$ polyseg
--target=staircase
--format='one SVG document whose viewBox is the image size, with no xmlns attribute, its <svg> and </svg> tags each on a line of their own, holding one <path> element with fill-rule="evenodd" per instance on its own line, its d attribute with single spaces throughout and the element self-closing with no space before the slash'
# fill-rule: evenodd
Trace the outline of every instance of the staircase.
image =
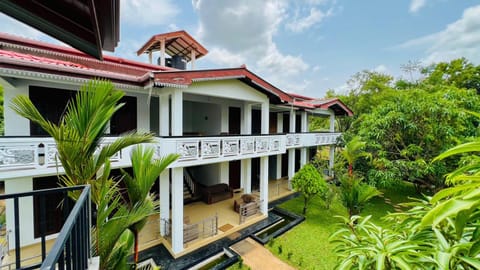
<svg viewBox="0 0 480 270">
<path fill-rule="evenodd" d="M 200 198 L 198 190 L 198 185 L 190 173 L 185 167 L 184 169 L 184 175 L 183 192 L 184 204 L 196 201 Z"/>
</svg>

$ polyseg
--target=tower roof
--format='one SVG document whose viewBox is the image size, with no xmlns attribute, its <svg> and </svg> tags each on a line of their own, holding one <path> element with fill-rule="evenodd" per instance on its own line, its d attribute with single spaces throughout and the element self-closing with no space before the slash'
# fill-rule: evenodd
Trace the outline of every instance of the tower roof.
<svg viewBox="0 0 480 270">
<path fill-rule="evenodd" d="M 165 39 L 165 52 L 171 56 L 176 55 L 180 55 L 184 60 L 191 61 L 191 50 L 195 51 L 196 56 L 195 58 L 197 59 L 207 54 L 208 50 L 205 48 L 184 30 L 162 34 L 154 35 L 137 51 L 137 55 L 141 55 L 143 53 L 147 53 L 151 51 L 160 51 L 161 41 Z"/>
</svg>

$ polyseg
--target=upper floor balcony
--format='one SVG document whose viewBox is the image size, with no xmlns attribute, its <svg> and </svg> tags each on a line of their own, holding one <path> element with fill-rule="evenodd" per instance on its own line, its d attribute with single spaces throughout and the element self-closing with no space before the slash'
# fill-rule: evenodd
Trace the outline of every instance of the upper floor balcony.
<svg viewBox="0 0 480 270">
<path fill-rule="evenodd" d="M 311 147 L 335 144 L 341 133 L 291 133 L 287 134 L 253 135 L 192 136 L 164 137 L 156 137 L 156 143 L 151 144 L 155 149 L 157 156 L 162 156 L 173 153 L 181 155 L 177 161 L 170 165 L 171 168 L 201 165 L 243 159 L 282 154 L 291 148 Z M 0 179 L 44 175 L 55 173 L 64 173 L 56 158 L 57 148 L 52 137 L 0 137 Z M 130 148 L 125 148 L 110 159 L 113 168 L 130 167 Z M 105 137 L 100 145 L 107 145 L 113 142 L 116 137 Z"/>
</svg>

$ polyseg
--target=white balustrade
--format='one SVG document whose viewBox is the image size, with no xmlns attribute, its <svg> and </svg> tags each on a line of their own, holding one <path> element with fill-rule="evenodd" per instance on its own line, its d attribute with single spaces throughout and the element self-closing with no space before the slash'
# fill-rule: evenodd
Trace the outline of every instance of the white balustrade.
<svg viewBox="0 0 480 270">
<path fill-rule="evenodd" d="M 337 140 L 341 133 L 290 133 L 285 136 L 287 137 L 286 141 L 287 141 L 286 145 L 287 149 L 294 148 L 307 147 L 336 144 Z"/>
<path fill-rule="evenodd" d="M 178 167 L 198 165 L 242 159 L 281 154 L 285 153 L 287 149 L 292 148 L 306 147 L 335 144 L 341 133 L 293 133 L 285 135 L 229 136 L 207 137 L 168 137 L 156 138 L 155 142 L 148 145 L 155 148 L 155 156 L 160 157 L 174 152 L 180 155 L 179 159 L 169 167 Z M 56 157 L 57 153 L 56 145 L 53 139 L 49 137 L 0 137 L 0 178 L 11 178 L 25 176 L 31 176 L 56 172 L 63 172 Z M 115 154 L 111 159 L 112 168 L 125 167 L 130 165 L 130 158 L 131 146 Z M 117 137 L 105 137 L 100 146 L 111 144 Z"/>
</svg>

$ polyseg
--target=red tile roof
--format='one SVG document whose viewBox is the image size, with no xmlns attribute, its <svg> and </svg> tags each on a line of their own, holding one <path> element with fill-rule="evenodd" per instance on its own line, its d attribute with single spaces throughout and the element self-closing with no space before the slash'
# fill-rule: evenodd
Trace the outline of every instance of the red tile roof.
<svg viewBox="0 0 480 270">
<path fill-rule="evenodd" d="M 0 48 L 0 57 L 4 57 L 8 58 L 21 60 L 28 61 L 36 63 L 49 64 L 60 66 L 70 67 L 81 68 L 86 68 L 85 66 L 75 63 L 67 61 L 57 60 L 49 58 L 42 57 L 36 56 L 29 54 L 25 54 L 16 52 L 1 50 Z"/>
<path fill-rule="evenodd" d="M 237 79 L 266 94 L 274 104 L 291 104 L 297 107 L 307 109 L 333 109 L 337 115 L 353 115 L 352 111 L 338 99 L 316 99 L 296 94 L 288 94 L 268 82 L 249 70 L 244 66 L 236 68 L 201 70 L 179 70 L 125 59 L 112 56 L 104 56 L 104 61 L 100 61 L 74 49 L 61 46 L 0 33 L 0 67 L 49 73 L 54 74 L 65 74 L 85 78 L 105 78 L 113 81 L 141 86 L 146 85 L 150 79 L 150 74 L 154 73 L 154 83 L 158 85 L 170 85 L 187 86 L 196 81 Z"/>
<path fill-rule="evenodd" d="M 255 88 L 259 88 L 270 95 L 278 96 L 280 102 L 284 103 L 288 103 L 293 100 L 291 96 L 271 84 L 247 69 L 245 66 L 237 68 L 218 69 L 202 70 L 171 71 L 154 72 L 154 81 L 159 84 L 190 85 L 195 81 L 206 80 L 236 79 L 240 79 L 246 83 L 251 85 Z"/>
<path fill-rule="evenodd" d="M 172 55 L 180 55 L 190 62 L 190 50 L 193 49 L 196 54 L 196 59 L 200 58 L 208 53 L 208 50 L 205 48 L 184 30 L 179 31 L 171 32 L 162 34 L 158 34 L 153 36 L 137 51 L 137 56 L 152 50 L 154 51 L 160 49 L 160 41 L 165 39 L 165 49 L 168 54 Z"/>
</svg>

